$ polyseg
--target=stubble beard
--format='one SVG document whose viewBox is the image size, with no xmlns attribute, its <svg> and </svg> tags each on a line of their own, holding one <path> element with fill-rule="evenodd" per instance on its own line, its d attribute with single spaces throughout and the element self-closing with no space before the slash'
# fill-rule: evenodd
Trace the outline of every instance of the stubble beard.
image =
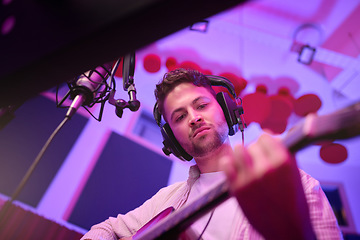
<svg viewBox="0 0 360 240">
<path fill-rule="evenodd" d="M 199 137 L 200 138 L 195 140 L 197 141 L 191 141 L 191 145 L 187 152 L 192 156 L 195 157 L 202 157 L 209 154 L 223 145 L 228 133 L 226 128 L 226 131 L 222 131 L 220 132 L 216 131 L 206 135 Z"/>
</svg>

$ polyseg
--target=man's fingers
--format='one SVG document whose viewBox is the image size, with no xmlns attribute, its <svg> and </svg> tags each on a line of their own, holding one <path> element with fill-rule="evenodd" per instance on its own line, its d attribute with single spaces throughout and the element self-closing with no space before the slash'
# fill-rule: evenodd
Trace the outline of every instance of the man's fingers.
<svg viewBox="0 0 360 240">
<path fill-rule="evenodd" d="M 236 145 L 233 152 L 233 156 L 223 157 L 220 161 L 221 170 L 225 172 L 230 183 L 231 188 L 233 192 L 241 191 L 245 187 L 266 177 L 270 172 L 277 171 L 277 169 L 283 166 L 288 165 L 290 157 L 289 157 L 287 149 L 282 145 L 281 141 L 266 134 L 264 134 L 259 137 L 258 141 L 245 148 L 241 145 Z"/>
<path fill-rule="evenodd" d="M 230 181 L 236 181 L 236 177 L 237 179 L 244 171 L 248 163 L 245 162 L 249 160 L 245 157 L 245 151 L 244 147 L 240 145 L 236 145 L 235 147 L 232 155 L 222 157 L 220 160 L 220 169 L 225 172 L 227 176 Z"/>
<path fill-rule="evenodd" d="M 234 193 L 248 184 L 249 177 L 252 171 L 252 160 L 249 155 L 246 149 L 241 145 L 236 145 L 234 149 L 233 156 L 231 157 L 227 156 L 220 159 L 220 168 L 224 171 L 227 176 L 230 186 L 231 191 Z"/>
<path fill-rule="evenodd" d="M 220 170 L 224 171 L 229 181 L 234 181 L 236 177 L 237 173 L 236 167 L 235 167 L 233 158 L 228 156 L 224 156 L 219 160 L 219 164 Z"/>
<path fill-rule="evenodd" d="M 282 143 L 280 139 L 271 137 L 271 136 L 264 134 L 259 139 L 259 144 L 262 145 L 262 146 L 270 164 L 271 164 L 273 168 L 276 168 L 288 161 L 291 157 L 287 148 Z"/>
<path fill-rule="evenodd" d="M 274 138 L 267 134 L 262 134 L 256 142 L 245 148 L 241 145 L 236 145 L 233 154 L 233 158 L 228 157 L 221 160 L 222 168 L 226 173 L 228 178 L 232 183 L 233 187 L 240 188 L 252 182 L 262 178 L 268 173 L 288 162 L 289 157 L 288 152 L 279 139 Z"/>
</svg>

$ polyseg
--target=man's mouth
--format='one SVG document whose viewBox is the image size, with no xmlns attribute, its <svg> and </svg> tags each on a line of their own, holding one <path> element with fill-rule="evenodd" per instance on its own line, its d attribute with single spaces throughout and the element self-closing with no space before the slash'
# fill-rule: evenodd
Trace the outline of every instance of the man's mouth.
<svg viewBox="0 0 360 240">
<path fill-rule="evenodd" d="M 210 129 L 210 127 L 202 126 L 204 127 L 200 127 L 195 130 L 192 137 L 194 138 L 200 133 L 204 131 L 206 131 Z"/>
</svg>

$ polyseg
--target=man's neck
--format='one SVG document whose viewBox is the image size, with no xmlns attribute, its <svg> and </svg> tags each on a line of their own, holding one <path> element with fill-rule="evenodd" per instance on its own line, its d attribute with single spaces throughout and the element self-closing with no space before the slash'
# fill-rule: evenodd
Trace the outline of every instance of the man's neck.
<svg viewBox="0 0 360 240">
<path fill-rule="evenodd" d="M 221 157 L 232 155 L 233 151 L 231 146 L 228 140 L 222 145 L 222 146 L 211 152 L 205 156 L 198 157 L 194 158 L 201 173 L 205 173 L 214 172 L 220 171 L 220 165 L 219 165 Z"/>
</svg>

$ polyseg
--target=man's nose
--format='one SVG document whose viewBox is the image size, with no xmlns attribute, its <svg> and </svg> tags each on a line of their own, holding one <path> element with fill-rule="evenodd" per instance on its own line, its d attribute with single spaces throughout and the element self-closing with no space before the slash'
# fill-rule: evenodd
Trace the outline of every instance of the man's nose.
<svg viewBox="0 0 360 240">
<path fill-rule="evenodd" d="M 189 123 L 191 127 L 192 126 L 193 126 L 203 121 L 203 119 L 201 115 L 197 114 L 193 114 L 191 118 Z"/>
</svg>

